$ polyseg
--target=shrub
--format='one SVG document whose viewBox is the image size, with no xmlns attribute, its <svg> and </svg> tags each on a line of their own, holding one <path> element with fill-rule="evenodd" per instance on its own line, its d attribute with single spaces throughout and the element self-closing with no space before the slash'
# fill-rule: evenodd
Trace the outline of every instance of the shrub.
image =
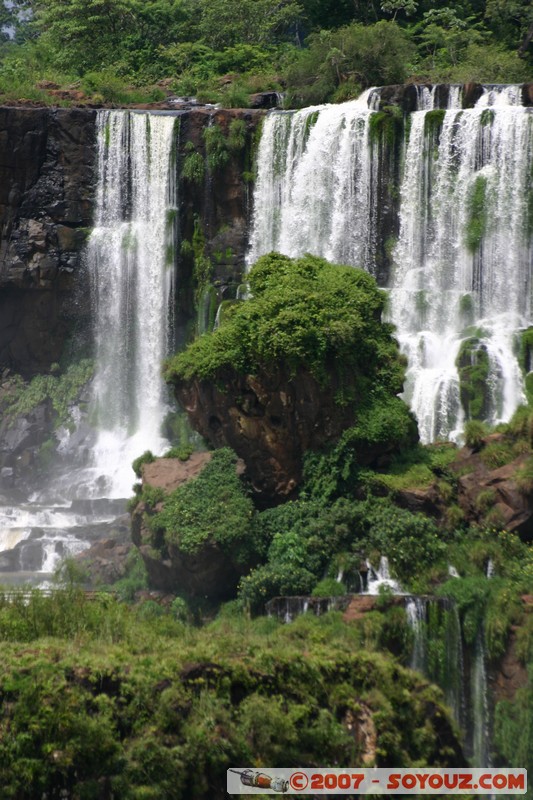
<svg viewBox="0 0 533 800">
<path fill-rule="evenodd" d="M 164 533 L 166 543 L 176 547 L 184 553 L 193 554 L 200 552 L 205 545 L 216 545 L 238 563 L 245 564 L 255 557 L 257 546 L 252 527 L 253 505 L 235 471 L 236 455 L 228 448 L 213 452 L 213 457 L 198 476 L 172 492 L 165 498 L 163 508 L 149 520 L 150 527 L 155 531 Z"/>
<path fill-rule="evenodd" d="M 464 434 L 466 447 L 467 446 L 475 450 L 479 450 L 482 446 L 484 442 L 484 438 L 488 435 L 489 430 L 486 424 L 478 420 L 469 420 L 465 425 Z"/>
<path fill-rule="evenodd" d="M 345 585 L 334 578 L 324 578 L 316 585 L 312 591 L 312 596 L 317 597 L 340 596 L 345 595 L 347 590 Z"/>
<path fill-rule="evenodd" d="M 137 477 L 140 478 L 142 477 L 142 465 L 146 463 L 153 463 L 155 460 L 155 456 L 149 449 L 140 456 L 135 459 L 132 463 L 132 467 Z"/>
</svg>

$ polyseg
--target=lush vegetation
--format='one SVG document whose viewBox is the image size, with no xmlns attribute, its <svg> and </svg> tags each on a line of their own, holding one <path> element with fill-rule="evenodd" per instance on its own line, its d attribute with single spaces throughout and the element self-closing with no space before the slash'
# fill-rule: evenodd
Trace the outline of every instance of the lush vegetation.
<svg viewBox="0 0 533 800">
<path fill-rule="evenodd" d="M 165 498 L 163 508 L 150 519 L 150 527 L 156 534 L 160 532 L 164 534 L 165 547 L 176 546 L 182 553 L 197 554 L 206 545 L 215 546 L 241 564 L 249 563 L 261 548 L 252 533 L 251 522 L 253 514 L 253 505 L 236 473 L 236 456 L 230 449 L 224 448 L 214 452 L 211 460 L 197 477 L 178 488 Z"/>
<path fill-rule="evenodd" d="M 306 0 L 51 0 L 16 0 L 0 8 L 0 24 L 5 24 L 0 89 L 4 100 L 30 100 L 55 103 L 86 101 L 120 103 L 153 101 L 164 98 L 168 91 L 234 106 L 247 106 L 251 91 L 286 90 L 288 103 L 302 104 L 352 98 L 368 85 L 401 82 L 406 79 L 452 81 L 518 82 L 530 78 L 533 17 L 529 0 L 464 0 L 460 3 L 424 0 L 385 0 L 379 4 Z"/>
<path fill-rule="evenodd" d="M 213 332 L 201 337 L 167 363 L 166 380 L 221 379 L 228 369 L 244 374 L 262 370 L 270 373 L 284 368 L 292 375 L 302 368 L 314 375 L 321 384 L 327 382 L 332 370 L 340 374 L 339 403 L 345 403 L 354 396 L 380 398 L 398 394 L 402 387 L 404 366 L 397 344 L 391 335 L 392 327 L 380 321 L 386 297 L 368 273 L 361 270 L 333 265 L 323 259 L 308 255 L 296 260 L 274 253 L 260 258 L 249 274 L 249 286 L 253 297 L 229 308 L 221 325 Z"/>
<path fill-rule="evenodd" d="M 3 416 L 12 422 L 20 415 L 28 414 L 42 403 L 47 403 L 54 415 L 56 425 L 67 424 L 69 419 L 69 409 L 78 398 L 82 390 L 93 376 L 94 365 L 91 359 L 84 359 L 78 362 L 70 364 L 63 372 L 58 364 L 52 364 L 49 374 L 37 375 L 29 381 L 25 381 L 20 375 L 15 375 L 3 384 L 2 396 L 0 400 L 0 410 Z"/>
<path fill-rule="evenodd" d="M 43 598 L 37 591 L 29 602 L 0 599 L 1 668 L 0 781 L 3 797 L 19 800 L 65 796 L 82 799 L 117 797 L 134 800 L 224 798 L 226 768 L 241 764 L 279 766 L 357 763 L 365 749 L 365 735 L 354 735 L 360 724 L 375 727 L 375 752 L 367 743 L 368 755 L 376 764 L 458 764 L 453 735 L 439 692 L 378 650 L 396 642 L 403 623 L 394 609 L 370 615 L 362 624 L 345 625 L 337 612 L 321 618 L 302 618 L 289 627 L 267 618 L 251 622 L 229 605 L 214 622 L 198 630 L 176 619 L 175 614 L 149 601 L 132 609 L 105 595 L 89 600 L 72 587 Z"/>
</svg>

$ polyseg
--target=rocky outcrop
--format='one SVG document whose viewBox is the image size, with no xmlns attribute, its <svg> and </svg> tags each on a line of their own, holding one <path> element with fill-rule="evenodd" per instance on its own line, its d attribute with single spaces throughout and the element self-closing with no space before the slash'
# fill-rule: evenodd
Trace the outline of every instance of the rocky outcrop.
<svg viewBox="0 0 533 800">
<path fill-rule="evenodd" d="M 207 542 L 194 554 L 183 552 L 176 544 L 168 543 L 151 531 L 148 522 L 150 515 L 162 508 L 162 501 L 153 507 L 141 500 L 132 513 L 131 537 L 134 543 L 139 549 L 147 570 L 150 586 L 160 591 L 218 601 L 222 601 L 232 597 L 240 577 L 247 569 L 236 565 L 235 560 L 214 543 Z M 212 458 L 211 453 L 193 453 L 187 461 L 160 458 L 149 464 L 144 464 L 142 469 L 143 485 L 170 492 L 198 476 Z M 236 466 L 237 474 L 243 475 L 244 464 L 239 461 Z"/>
<path fill-rule="evenodd" d="M 518 534 L 525 541 L 531 541 L 533 537 L 533 495 L 520 487 L 517 481 L 517 473 L 524 465 L 528 459 L 529 455 L 520 455 L 509 463 L 491 470 L 483 461 L 482 454 L 466 446 L 460 451 L 452 467 L 458 474 L 457 484 L 458 502 L 467 520 L 472 523 L 483 523 L 490 522 Z M 499 434 L 493 434 L 485 439 L 485 444 L 496 444 L 505 438 Z"/>
<path fill-rule="evenodd" d="M 0 108 L 0 365 L 6 365 L 26 375 L 44 371 L 60 357 L 66 333 L 79 323 L 88 310 L 86 290 L 75 293 L 75 286 L 81 288 L 80 274 L 81 270 L 80 253 L 92 218 L 94 179 L 95 112 L 87 109 Z"/>
<path fill-rule="evenodd" d="M 407 114 L 417 110 L 420 88 L 426 86 L 429 90 L 433 89 L 433 84 L 412 84 L 389 85 L 382 88 L 380 94 L 379 108 L 382 109 L 388 106 L 398 106 Z M 479 83 L 467 83 L 462 86 L 463 108 L 472 108 L 483 93 L 483 86 Z M 436 84 L 435 108 L 444 109 L 448 108 L 448 101 L 450 90 L 450 84 Z M 521 91 L 522 104 L 526 106 L 533 106 L 533 83 L 522 84 Z"/>
<path fill-rule="evenodd" d="M 85 340 L 91 310 L 89 286 L 82 255 L 93 221 L 96 168 L 96 110 L 88 108 L 55 109 L 20 107 L 0 108 L 0 364 L 26 376 L 45 371 L 60 358 L 65 340 L 77 332 Z M 234 296 L 243 274 L 250 209 L 249 183 L 254 134 L 264 111 L 218 110 L 201 107 L 179 109 L 166 103 L 166 108 L 179 112 L 181 125 L 176 170 L 181 171 L 187 157 L 194 151 L 201 158 L 204 171 L 200 180 L 192 181 L 180 177 L 180 275 L 177 292 L 177 316 L 178 340 L 186 336 L 203 290 L 214 285 L 218 301 Z M 208 157 L 204 130 L 217 125 L 226 141 L 234 119 L 244 123 L 241 139 L 227 148 L 223 161 L 216 166 Z"/>
<path fill-rule="evenodd" d="M 166 492 L 171 492 L 177 488 L 198 475 L 212 458 L 211 452 L 194 452 L 185 461 L 175 458 L 158 458 L 152 462 L 143 464 L 141 469 L 143 486 L 148 485 L 152 487 L 161 489 Z"/>
<path fill-rule="evenodd" d="M 215 381 L 194 379 L 186 382 L 173 379 L 177 399 L 186 411 L 193 427 L 214 447 L 230 446 L 246 464 L 247 474 L 259 505 L 280 502 L 294 494 L 302 479 L 303 455 L 307 450 L 318 450 L 339 439 L 343 431 L 357 423 L 357 408 L 355 403 L 340 405 L 335 400 L 340 387 L 338 375 L 332 370 L 327 385 L 323 386 L 307 371 L 300 369 L 294 375 L 281 366 L 267 372 L 260 370 L 254 375 L 228 372 Z M 364 465 L 385 463 L 387 455 L 399 446 L 396 441 L 357 449 L 358 464 Z"/>
</svg>

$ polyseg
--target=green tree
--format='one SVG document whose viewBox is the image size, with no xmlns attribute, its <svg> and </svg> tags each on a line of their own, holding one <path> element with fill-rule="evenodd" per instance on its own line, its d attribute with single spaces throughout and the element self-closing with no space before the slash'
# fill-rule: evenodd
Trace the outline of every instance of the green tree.
<svg viewBox="0 0 533 800">
<path fill-rule="evenodd" d="M 218 50 L 235 46 L 241 43 L 252 45 L 261 45 L 272 44 L 288 35 L 292 26 L 302 14 L 302 7 L 294 0 L 200 0 L 199 5 L 200 15 L 198 32 L 213 49 Z"/>
<path fill-rule="evenodd" d="M 352 94 L 356 96 L 361 89 L 373 85 L 400 83 L 408 76 L 410 62 L 415 58 L 415 49 L 407 35 L 396 22 L 383 20 L 369 27 L 357 22 L 333 31 L 323 30 L 308 37 L 307 47 L 289 70 L 288 79 L 291 95 L 297 104 L 302 105 L 336 99 L 333 93 L 344 85 L 352 87 Z"/>
<path fill-rule="evenodd" d="M 519 54 L 524 57 L 531 52 L 530 44 L 533 38 L 533 3 L 529 0 L 487 0 L 486 9 L 486 18 L 499 35 L 504 38 L 509 45 L 517 47 Z"/>
<path fill-rule="evenodd" d="M 90 70 L 99 70 L 126 60 L 127 64 L 135 70 L 151 58 L 159 46 L 170 42 L 178 35 L 189 20 L 190 13 L 184 0 L 36 0 L 36 14 L 35 25 L 50 41 L 55 51 L 58 64 L 81 75 Z"/>
<path fill-rule="evenodd" d="M 441 9 L 433 9 L 425 13 L 422 21 L 414 30 L 419 42 L 419 48 L 422 56 L 426 58 L 428 65 L 431 69 L 457 65 L 467 47 L 472 44 L 481 43 L 484 39 L 481 23 L 476 22 L 475 17 L 461 18 L 453 8 L 443 8 Z"/>
</svg>

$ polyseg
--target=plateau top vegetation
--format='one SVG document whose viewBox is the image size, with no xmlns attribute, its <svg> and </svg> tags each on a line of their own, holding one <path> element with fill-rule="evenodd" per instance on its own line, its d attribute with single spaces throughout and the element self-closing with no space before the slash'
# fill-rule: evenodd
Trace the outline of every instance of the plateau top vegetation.
<svg viewBox="0 0 533 800">
<path fill-rule="evenodd" d="M 284 92 L 286 107 L 352 99 L 368 86 L 412 81 L 447 82 L 526 82 L 531 78 L 533 23 L 533 10 L 529 0 L 465 0 L 453 4 L 427 0 L 375 0 L 368 2 L 341 0 L 115 0 L 16 0 L 0 8 L 3 42 L 0 48 L 0 96 L 5 103 L 19 101 L 59 104 L 147 103 L 165 99 L 168 95 L 195 96 L 200 102 L 219 102 L 228 107 L 247 107 L 252 93 L 264 91 Z"/>
</svg>

